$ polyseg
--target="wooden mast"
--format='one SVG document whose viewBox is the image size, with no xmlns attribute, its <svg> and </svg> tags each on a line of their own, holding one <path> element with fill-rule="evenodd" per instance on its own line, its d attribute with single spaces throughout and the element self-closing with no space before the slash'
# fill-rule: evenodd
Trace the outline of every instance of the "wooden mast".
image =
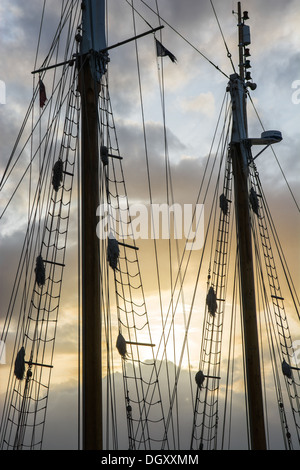
<svg viewBox="0 0 300 470">
<path fill-rule="evenodd" d="M 96 212 L 99 205 L 99 186 L 98 99 L 100 87 L 101 72 L 99 70 L 99 56 L 97 52 L 105 47 L 105 0 L 86 0 L 82 2 L 83 15 L 80 60 L 79 88 L 81 96 L 82 136 L 81 151 L 81 221 L 82 265 L 81 269 L 82 309 L 82 366 L 83 450 L 102 450 L 102 372 L 101 334 L 100 287 L 100 244 L 96 232 L 97 219 Z"/>
<path fill-rule="evenodd" d="M 247 132 L 246 99 L 246 89 L 244 63 L 244 48 L 247 43 L 248 27 L 244 23 L 241 13 L 241 3 L 238 1 L 238 14 L 240 75 L 235 74 L 230 76 L 229 88 L 232 96 L 233 126 L 231 144 L 230 148 L 233 167 L 236 211 L 236 219 L 241 279 L 241 289 L 245 350 L 246 380 L 251 446 L 252 450 L 266 450 L 266 444 L 262 388 L 261 381 L 259 347 L 256 311 L 255 288 L 252 249 L 251 228 L 249 202 L 248 173 L 248 159 L 251 150 L 246 146 Z"/>
</svg>

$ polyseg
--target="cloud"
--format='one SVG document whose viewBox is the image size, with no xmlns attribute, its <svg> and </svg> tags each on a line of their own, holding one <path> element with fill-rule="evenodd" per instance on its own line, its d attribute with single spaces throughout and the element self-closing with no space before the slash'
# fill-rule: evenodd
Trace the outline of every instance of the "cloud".
<svg viewBox="0 0 300 470">
<path fill-rule="evenodd" d="M 209 2 L 169 0 L 160 3 L 160 15 L 184 36 L 179 36 L 166 24 L 162 34 L 163 43 L 179 58 L 175 66 L 166 57 L 162 62 L 156 58 L 153 37 L 149 35 L 137 43 L 142 87 L 142 103 L 140 95 L 135 42 L 110 51 L 109 84 L 129 201 L 150 203 L 143 129 L 141 125 L 141 104 L 144 112 L 150 180 L 154 203 L 167 202 L 166 166 L 169 161 L 175 202 L 195 203 L 219 112 L 218 103 L 222 100 L 228 80 L 183 39 L 188 40 L 229 75 L 232 71 L 218 26 Z M 292 82 L 298 78 L 299 10 L 297 0 L 264 2 L 249 0 L 245 6 L 249 11 L 252 36 L 251 53 L 252 75 L 259 88 L 251 94 L 266 128 L 282 130 L 284 140 L 274 147 L 278 160 L 299 202 L 299 106 L 292 103 Z M 32 93 L 32 71 L 35 60 L 35 39 L 38 35 L 42 4 L 37 0 L 24 3 L 19 0 L 15 2 L 3 1 L 0 6 L 4 20 L 1 25 L 3 67 L 0 78 L 7 84 L 7 104 L 0 107 L 1 151 L 1 174 L 5 167 Z M 70 230 L 59 326 L 57 337 L 53 389 L 49 403 L 50 424 L 45 435 L 47 448 L 76 448 L 77 385 L 76 381 L 77 353 L 77 239 L 76 220 Z M 296 275 L 296 285 L 299 285 L 299 233 L 298 214 L 277 162 L 269 148 L 255 161 L 280 234 L 286 248 L 289 263 Z M 26 188 L 22 187 L 13 202 L 9 216 L 1 221 L 1 251 L 0 266 L 1 306 L 7 305 L 24 235 L 24 229 L 27 216 Z M 141 268 L 155 341 L 161 336 L 160 304 L 153 241 L 138 241 Z M 109 6 L 109 18 L 108 45 L 133 36 L 132 13 L 127 2 L 107 2 Z M 193 356 L 189 359 L 195 369 L 198 361 L 200 343 L 199 324 L 202 329 L 207 277 L 207 271 L 201 277 L 189 339 Z M 231 13 L 232 8 L 236 9 L 236 2 L 215 0 L 214 4 L 235 64 L 237 64 L 237 43 L 236 16 Z M 173 257 L 170 265 L 168 241 L 158 241 L 163 311 L 164 315 L 170 304 L 171 271 L 174 279 L 178 269 Z M 61 2 L 52 0 L 47 8 L 37 65 L 43 61 L 59 19 Z M 195 280 L 202 252 L 194 252 L 185 284 L 186 297 L 176 315 L 182 328 L 184 322 L 182 309 L 187 314 L 190 310 Z M 179 394 L 179 401 L 184 425 L 181 429 L 183 445 L 186 446 L 191 414 L 192 402 L 186 392 L 189 379 L 187 370 L 183 370 Z M 121 420 L 119 430 L 121 447 L 128 445 L 123 438 L 126 434 L 122 376 L 116 372 L 117 398 Z M 242 409 L 242 369 L 237 367 L 235 384 L 237 409 Z M 159 19 L 141 2 L 135 2 L 137 10 L 155 27 Z M 234 417 L 235 421 L 233 442 L 238 447 L 243 446 L 239 439 L 244 420 L 238 412 Z M 251 135 L 260 135 L 261 128 L 254 111 L 250 111 L 249 120 Z M 10 190 L 22 173 L 25 164 L 23 159 L 15 171 Z M 137 34 L 150 28 L 140 17 L 136 16 Z M 162 92 L 164 92 L 166 127 L 163 121 Z M 297 318 L 293 312 L 293 332 L 297 333 Z M 209 217 L 211 194 L 204 207 Z M 1 194 L 1 204 L 8 198 L 8 192 Z M 162 382 L 165 395 L 166 379 L 164 375 Z M 116 365 L 120 368 L 120 360 L 116 355 Z M 172 345 L 168 349 L 168 359 L 172 352 Z M 114 318 L 113 335 L 117 333 Z M 6 311 L 1 307 L 1 320 Z M 74 204 L 78 195 L 74 192 Z"/>
<path fill-rule="evenodd" d="M 46 422 L 43 450 L 71 449 L 77 449 L 79 424 L 78 417 L 78 392 L 77 383 L 71 380 L 68 384 L 55 385 L 49 396 L 48 414 L 49 418 Z M 220 402 L 218 413 L 218 436 L 219 448 L 223 443 L 224 449 L 239 450 L 248 450 L 247 424 L 245 412 L 245 396 L 238 384 L 244 380 L 242 369 L 234 371 L 236 379 L 231 390 L 229 387 L 229 396 L 233 390 L 234 398 L 226 410 Z M 168 437 L 170 450 L 174 448 L 184 450 L 189 450 L 192 436 L 192 424 L 196 388 L 195 377 L 196 370 L 181 369 L 175 403 L 178 404 L 178 415 L 176 411 L 177 405 L 174 405 L 173 414 L 169 427 Z M 123 378 L 121 373 L 117 372 L 112 376 L 108 376 L 103 379 L 103 387 L 104 399 L 106 399 L 106 392 L 113 384 L 114 394 L 114 399 L 111 404 L 114 408 L 115 416 L 115 435 L 119 451 L 128 449 L 128 444 L 126 414 L 124 410 L 125 400 L 123 394 Z M 157 368 L 160 372 L 160 391 L 162 403 L 165 408 L 165 418 L 167 418 L 169 409 L 169 393 L 173 394 L 173 388 L 169 389 L 169 384 L 173 383 L 174 375 L 179 371 L 173 363 L 157 362 Z M 159 442 L 154 442 L 164 436 L 164 425 L 153 428 L 151 420 L 161 420 L 160 405 L 156 401 L 156 396 L 154 395 L 147 400 L 153 402 L 152 411 L 148 414 L 149 424 L 147 431 L 152 439 L 151 446 L 152 450 L 161 448 Z M 278 436 L 274 430 L 279 426 L 277 409 L 270 407 L 268 411 L 270 420 L 269 436 L 271 447 L 278 450 L 283 448 Z M 147 370 L 148 366 L 146 362 L 141 366 L 144 379 L 144 393 L 146 393 L 149 378 Z M 138 405 L 134 401 L 134 393 L 132 389 L 133 394 L 129 396 L 129 402 L 132 408 L 132 416 L 137 418 L 136 409 Z M 179 420 L 179 434 L 173 442 L 172 423 Z M 131 387 L 131 379 L 134 375 L 132 369 L 127 365 L 127 387 Z M 222 376 L 220 395 L 220 401 L 225 392 L 225 380 Z M 226 415 L 226 422 L 224 428 L 224 445 L 222 439 L 223 419 Z M 137 445 L 142 430 L 136 433 Z M 205 387 L 199 394 L 203 399 L 205 392 Z M 103 419 L 106 420 L 106 412 L 110 413 L 108 408 L 104 413 Z M 137 423 L 133 422 L 133 429 L 138 429 Z M 62 419 L 62 423 L 58 428 L 56 423 Z M 141 371 L 137 369 L 136 374 L 140 376 Z M 144 449 L 145 445 L 141 444 L 140 450 Z M 104 434 L 104 444 L 106 441 L 106 434 Z M 113 435 L 113 426 L 110 431 Z M 180 441 L 178 446 L 177 437 Z"/>
<path fill-rule="evenodd" d="M 190 98 L 192 99 L 187 99 L 182 102 L 182 108 L 183 108 L 185 112 L 199 112 L 205 115 L 212 115 L 214 111 L 215 103 L 213 94 L 210 92 L 206 93 L 203 93 L 196 97 Z"/>
</svg>

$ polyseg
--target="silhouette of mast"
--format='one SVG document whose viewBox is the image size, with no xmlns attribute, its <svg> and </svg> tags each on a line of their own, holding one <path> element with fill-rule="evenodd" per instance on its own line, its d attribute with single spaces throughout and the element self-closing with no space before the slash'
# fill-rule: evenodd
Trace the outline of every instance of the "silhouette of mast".
<svg viewBox="0 0 300 470">
<path fill-rule="evenodd" d="M 245 83 L 250 62 L 246 62 L 247 52 L 246 47 L 250 42 L 249 26 L 244 23 L 248 16 L 246 11 L 242 17 L 241 11 L 241 2 L 238 2 L 239 59 L 239 74 L 234 74 L 230 76 L 229 88 L 232 100 L 233 125 L 230 149 L 233 167 L 236 214 L 236 226 L 238 242 L 239 261 L 241 277 L 240 283 L 241 287 L 241 293 L 245 350 L 246 382 L 251 446 L 252 450 L 266 449 L 265 427 L 261 378 L 258 334 L 256 308 L 254 276 L 249 199 L 248 176 L 248 165 L 251 158 L 250 148 L 247 144 L 247 128 L 246 95 L 247 86 L 256 87 L 250 82 Z"/>
<path fill-rule="evenodd" d="M 82 4 L 82 36 L 80 52 L 80 62 L 79 87 L 81 98 L 82 131 L 81 164 L 81 229 L 82 259 L 81 274 L 82 304 L 82 378 L 83 388 L 82 392 L 83 408 L 83 448 L 87 450 L 102 450 L 102 374 L 101 333 L 100 272 L 100 244 L 96 232 L 96 212 L 99 205 L 99 156 L 98 133 L 99 126 L 98 119 L 98 99 L 100 88 L 100 81 L 104 63 L 102 55 L 97 52 L 106 47 L 105 38 L 105 0 L 84 0 Z"/>
</svg>

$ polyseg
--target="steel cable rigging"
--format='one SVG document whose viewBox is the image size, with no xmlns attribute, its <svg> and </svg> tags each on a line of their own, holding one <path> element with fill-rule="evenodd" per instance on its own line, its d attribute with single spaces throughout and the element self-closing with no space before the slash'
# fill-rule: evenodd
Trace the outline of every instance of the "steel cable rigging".
<svg viewBox="0 0 300 470">
<path fill-rule="evenodd" d="M 202 341 L 200 352 L 199 371 L 196 376 L 197 389 L 194 404 L 194 414 L 191 444 L 191 449 L 217 449 L 217 436 L 219 416 L 218 405 L 219 386 L 220 380 L 221 352 L 223 331 L 228 269 L 231 242 L 230 231 L 230 208 L 232 200 L 232 174 L 230 152 L 228 152 L 223 185 L 219 191 L 217 183 L 213 204 L 211 210 L 215 214 L 212 230 L 212 239 L 211 252 L 208 273 L 205 312 L 203 323 Z M 227 152 L 230 120 L 229 120 L 222 147 L 219 172 L 220 173 L 225 153 Z M 214 227 L 218 218 L 218 228 Z M 216 250 L 213 255 L 213 246 Z"/>
<path fill-rule="evenodd" d="M 265 325 L 270 325 L 269 338 L 271 343 L 270 352 L 273 361 L 274 379 L 277 383 L 277 389 L 281 390 L 282 386 L 279 377 L 282 377 L 282 363 L 291 364 L 292 358 L 295 352 L 293 345 L 292 337 L 285 308 L 283 293 L 280 284 L 275 253 L 273 249 L 271 236 L 269 232 L 269 225 L 272 229 L 273 224 L 271 215 L 266 198 L 263 192 L 257 169 L 253 163 L 251 167 L 251 188 L 259 197 L 259 205 L 256 213 L 253 213 L 252 222 L 253 229 L 255 233 L 254 239 L 256 243 L 256 252 L 260 254 L 260 263 L 265 265 L 265 277 L 260 273 L 260 280 L 263 285 L 269 285 L 269 294 L 264 286 L 263 288 L 265 303 L 265 307 L 264 312 L 269 314 Z M 295 432 L 299 442 L 300 420 L 299 412 L 300 408 L 299 393 L 298 389 L 300 382 L 299 369 L 284 378 L 293 418 Z M 288 447 L 291 448 L 291 436 L 286 419 L 284 409 L 284 402 L 282 393 L 280 390 L 278 403 L 280 415 L 284 420 L 284 426 L 288 443 Z M 290 291 L 289 278 L 286 279 Z M 297 306 L 294 302 L 295 311 L 297 312 Z M 260 246 L 258 246 L 258 240 L 260 240 Z M 262 266 L 259 271 L 262 273 Z M 279 261 L 283 261 L 279 256 Z"/>
<path fill-rule="evenodd" d="M 30 163 L 24 174 L 30 169 L 30 173 L 28 225 L 18 269 L 3 331 L 1 336 L 5 341 L 14 310 L 19 310 L 19 318 L 13 355 L 17 357 L 15 371 L 17 378 L 13 376 L 13 361 L 11 368 L 1 425 L 1 448 L 41 448 L 43 439 L 55 339 L 59 307 L 69 221 L 71 199 L 79 120 L 79 111 L 78 96 L 75 89 L 76 80 L 72 68 L 66 67 L 57 83 L 54 74 L 52 94 L 48 90 L 48 103 L 39 116 L 36 125 L 33 119 L 31 132 L 26 142 L 30 144 Z M 33 115 L 39 88 L 37 86 L 26 117 Z M 37 175 L 38 181 L 34 197 L 30 198 L 32 179 Z M 76 8 L 66 13 L 70 23 L 76 22 Z M 35 168 L 31 168 L 35 155 L 40 155 L 37 173 Z M 57 135 L 61 118 L 65 111 L 62 135 Z M 39 129 L 40 138 L 37 143 L 32 137 L 34 129 Z M 60 174 L 54 185 L 56 169 L 60 161 Z M 25 148 L 26 143 L 6 178 L 8 178 Z M 71 34 L 66 48 L 74 38 Z M 17 143 L 25 128 L 23 124 Z M 47 112 L 49 120 L 44 127 Z M 55 41 L 58 49 L 60 41 Z M 37 263 L 34 269 L 35 258 Z M 63 111 L 64 101 L 66 105 Z M 20 356 L 22 350 L 24 355 Z"/>
<path fill-rule="evenodd" d="M 116 299 L 116 306 L 118 325 L 117 330 L 108 317 L 106 319 L 107 331 L 118 332 L 118 346 L 122 362 L 125 401 L 129 434 L 129 446 L 133 449 L 151 449 L 158 439 L 159 433 L 157 426 L 154 434 L 154 424 L 163 424 L 163 418 L 161 414 L 161 394 L 157 377 L 155 360 L 146 361 L 142 358 L 143 348 L 153 349 L 149 322 L 135 241 L 129 211 L 128 199 L 122 165 L 108 90 L 107 83 L 103 85 L 103 92 L 100 111 L 102 132 L 101 149 L 103 157 L 102 162 L 103 166 L 102 177 L 102 203 L 107 204 L 109 227 L 107 232 L 111 238 L 102 241 L 103 253 L 110 252 L 111 241 L 117 247 L 116 258 L 107 258 L 113 271 Z M 127 238 L 133 239 L 132 245 L 120 241 Z M 144 391 L 150 387 L 151 395 L 147 398 Z M 149 379 L 153 372 L 154 380 Z M 107 271 L 103 268 L 103 277 Z M 110 345 L 115 349 L 115 343 Z"/>
<path fill-rule="evenodd" d="M 19 381 L 10 374 L 11 385 L 8 390 L 6 411 L 3 415 L 2 427 L 2 445 L 15 448 L 35 448 L 41 446 L 47 404 L 60 299 L 69 220 L 75 157 L 77 151 L 76 138 L 76 129 L 79 123 L 78 113 L 79 105 L 74 100 L 78 99 L 74 90 L 69 94 L 71 100 L 68 104 L 69 114 L 66 119 L 66 125 L 62 140 L 59 158 L 63 161 L 64 166 L 62 183 L 58 189 L 51 188 L 52 182 L 48 172 L 55 162 L 55 153 L 50 145 L 46 162 L 43 181 L 46 175 L 49 183 L 44 186 L 49 189 L 49 195 L 46 199 L 46 206 L 43 212 L 43 232 L 39 238 L 39 231 L 31 231 L 32 237 L 29 241 L 31 256 L 41 255 L 42 267 L 45 271 L 44 277 L 36 283 L 34 272 L 34 262 L 31 262 L 30 269 L 26 274 L 26 282 L 27 294 L 22 296 L 22 303 L 20 307 L 20 328 L 16 339 L 15 354 L 21 346 L 25 348 L 28 367 L 25 380 L 25 386 L 23 380 Z M 16 284 L 21 285 L 22 268 Z M 10 304 L 16 309 L 16 296 Z M 36 274 L 42 269 L 36 266 Z M 33 289 L 31 297 L 29 289 Z"/>
</svg>

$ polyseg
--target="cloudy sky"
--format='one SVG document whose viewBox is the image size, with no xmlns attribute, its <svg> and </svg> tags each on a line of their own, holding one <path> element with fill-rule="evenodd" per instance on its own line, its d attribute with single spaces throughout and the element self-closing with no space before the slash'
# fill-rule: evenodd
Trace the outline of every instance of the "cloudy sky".
<svg viewBox="0 0 300 470">
<path fill-rule="evenodd" d="M 300 34 L 299 29 L 300 9 L 298 0 L 245 0 L 241 7 L 249 12 L 252 42 L 250 46 L 251 75 L 258 88 L 250 94 L 265 129 L 276 129 L 282 131 L 283 141 L 274 147 L 275 154 L 269 149 L 257 159 L 257 166 L 264 189 L 296 287 L 300 283 L 299 260 L 299 205 L 300 91 Z M 158 2 L 161 22 L 165 27 L 162 33 L 162 43 L 178 58 L 175 65 L 166 57 L 163 63 L 166 130 L 175 202 L 188 204 L 195 203 L 225 91 L 228 79 L 201 55 L 199 51 L 228 76 L 233 72 L 210 0 L 163 0 Z M 0 25 L 1 79 L 6 88 L 5 103 L 0 105 L 0 176 L 3 173 L 32 96 L 32 69 L 41 65 L 46 55 L 59 20 L 60 0 L 46 1 L 45 19 L 37 59 L 36 52 L 43 2 L 38 0 L 29 0 L 26 5 L 20 0 L 2 0 L 0 7 Z M 73 294 L 77 287 L 77 269 L 73 261 L 77 254 L 76 219 L 71 228 L 61 312 L 61 321 L 57 336 L 55 366 L 52 379 L 53 391 L 49 401 L 49 421 L 45 436 L 45 448 L 76 448 L 77 404 L 77 296 Z M 121 155 L 124 156 L 123 168 L 130 202 L 149 202 L 148 182 L 145 167 L 144 137 L 141 122 L 141 110 L 135 46 L 134 42 L 110 51 L 109 86 Z M 154 202 L 166 202 L 165 161 L 165 143 L 159 79 L 162 75 L 162 63 L 156 59 L 153 36 L 149 35 L 139 41 L 138 47 L 152 191 Z M 23 240 L 26 217 L 26 179 L 14 197 L 7 212 L 0 221 L 0 288 L 1 322 L 5 315 L 18 258 Z M 141 267 L 154 335 L 158 335 L 160 330 L 157 286 L 153 281 L 155 270 L 152 242 L 139 241 Z M 114 44 L 134 35 L 132 10 L 125 0 L 110 0 L 108 7 L 108 44 Z M 236 2 L 231 0 L 214 0 L 214 6 L 235 66 L 238 64 Z M 200 319 L 202 331 L 205 286 L 200 290 L 195 312 L 198 316 L 190 326 L 191 365 L 196 372 L 199 359 L 199 336 L 197 325 Z M 159 25 L 157 17 L 145 3 L 156 11 L 156 2 L 135 0 L 137 34 Z M 163 258 L 168 246 L 161 241 L 160 261 L 163 304 L 168 307 L 170 296 L 168 258 Z M 1 213 L 25 167 L 21 159 L 1 195 Z M 186 306 L 190 299 L 201 251 L 193 253 L 191 264 L 193 269 L 186 282 Z M 256 114 L 249 102 L 249 135 L 258 137 L 262 130 Z M 295 340 L 300 339 L 299 324 L 295 313 L 291 309 L 291 327 Z M 5 388 L 6 368 L 0 365 L 0 380 L 1 405 Z M 191 406 L 190 397 L 182 397 L 183 416 L 187 416 Z M 240 434 L 236 431 L 236 447 L 245 445 L 237 439 Z M 183 319 L 179 318 L 180 333 L 182 337 Z M 116 378 L 122 390 L 121 375 Z M 242 420 L 236 424 L 236 430 L 240 430 Z M 46 88 L 50 81 L 45 75 Z M 120 430 L 125 425 L 121 419 Z"/>
</svg>

